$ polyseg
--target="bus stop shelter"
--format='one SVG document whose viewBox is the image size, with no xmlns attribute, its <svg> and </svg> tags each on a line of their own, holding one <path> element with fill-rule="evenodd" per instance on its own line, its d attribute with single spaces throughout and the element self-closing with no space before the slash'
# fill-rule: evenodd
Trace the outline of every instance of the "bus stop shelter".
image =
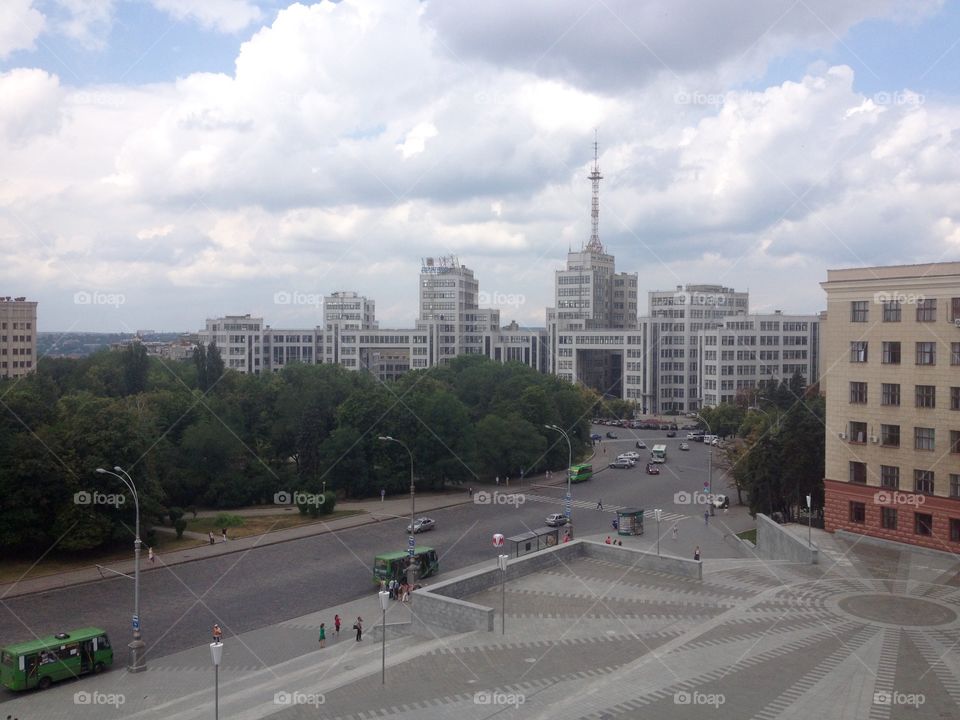
<svg viewBox="0 0 960 720">
<path fill-rule="evenodd" d="M 510 553 L 514 558 L 522 555 L 555 546 L 558 542 L 560 528 L 550 527 L 541 527 L 506 539 L 510 544 Z"/>
<path fill-rule="evenodd" d="M 644 531 L 643 527 L 644 511 L 642 508 L 624 508 L 617 511 L 618 535 L 631 536 L 642 535 Z"/>
</svg>

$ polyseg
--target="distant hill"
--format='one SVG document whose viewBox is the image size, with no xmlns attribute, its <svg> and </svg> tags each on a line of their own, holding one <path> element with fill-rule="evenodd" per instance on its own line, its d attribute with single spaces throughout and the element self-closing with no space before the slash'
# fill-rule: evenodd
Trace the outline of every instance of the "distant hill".
<svg viewBox="0 0 960 720">
<path fill-rule="evenodd" d="M 103 349 L 109 349 L 110 345 L 135 337 L 135 333 L 55 332 L 37 332 L 37 352 L 39 357 L 83 357 L 97 352 Z M 171 332 L 147 334 L 141 336 L 143 341 L 170 342 L 182 337 L 184 333 Z"/>
</svg>

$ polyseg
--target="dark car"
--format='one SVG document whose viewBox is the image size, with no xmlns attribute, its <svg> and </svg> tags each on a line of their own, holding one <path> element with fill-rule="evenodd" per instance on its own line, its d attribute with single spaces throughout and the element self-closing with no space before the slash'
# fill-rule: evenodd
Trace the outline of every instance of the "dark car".
<svg viewBox="0 0 960 720">
<path fill-rule="evenodd" d="M 660 424 L 658 429 L 663 430 L 668 430 L 670 429 L 670 425 L 668 424 Z"/>
<path fill-rule="evenodd" d="M 636 448 L 641 449 L 646 449 L 646 444 L 641 440 L 637 440 L 636 443 Z"/>
<path fill-rule="evenodd" d="M 675 430 L 671 430 L 666 433 L 666 437 L 670 438 L 674 438 L 677 434 Z"/>
<path fill-rule="evenodd" d="M 652 463 L 648 463 L 646 467 L 646 473 L 650 475 L 660 475 L 660 468 L 658 464 Z"/>
<path fill-rule="evenodd" d="M 607 431 L 606 436 L 609 439 L 618 439 L 618 437 L 615 433 Z"/>
<path fill-rule="evenodd" d="M 597 433 L 595 433 L 591 435 L 591 440 L 595 441 L 599 441 L 602 440 L 602 436 Z"/>
</svg>

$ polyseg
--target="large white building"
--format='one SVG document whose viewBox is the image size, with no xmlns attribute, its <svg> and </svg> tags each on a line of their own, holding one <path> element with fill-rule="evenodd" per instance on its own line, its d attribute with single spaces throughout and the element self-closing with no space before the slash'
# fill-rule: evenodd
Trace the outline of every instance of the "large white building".
<svg viewBox="0 0 960 720">
<path fill-rule="evenodd" d="M 0 378 L 11 378 L 20 377 L 34 371 L 36 367 L 37 355 L 37 301 L 27 301 L 25 297 L 14 297 L 5 296 L 0 298 Z"/>
</svg>

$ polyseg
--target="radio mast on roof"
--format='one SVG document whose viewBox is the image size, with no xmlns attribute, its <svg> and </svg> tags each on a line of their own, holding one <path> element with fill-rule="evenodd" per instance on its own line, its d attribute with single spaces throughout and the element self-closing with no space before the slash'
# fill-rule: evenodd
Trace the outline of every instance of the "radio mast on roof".
<svg viewBox="0 0 960 720">
<path fill-rule="evenodd" d="M 597 132 L 595 129 L 594 156 L 594 163 L 592 171 L 588 177 L 592 183 L 592 197 L 591 214 L 592 228 L 590 240 L 587 244 L 586 249 L 594 252 L 603 253 L 604 249 L 599 237 L 599 191 L 600 181 L 603 177 L 600 172 L 598 160 L 598 149 Z"/>
</svg>

